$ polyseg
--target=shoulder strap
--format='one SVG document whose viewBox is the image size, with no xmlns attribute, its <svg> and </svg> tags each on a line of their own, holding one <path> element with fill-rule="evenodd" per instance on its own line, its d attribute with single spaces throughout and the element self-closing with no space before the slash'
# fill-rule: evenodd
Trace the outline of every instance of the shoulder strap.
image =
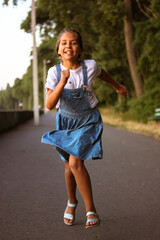
<svg viewBox="0 0 160 240">
<path fill-rule="evenodd" d="M 88 86 L 86 85 L 88 85 L 87 82 L 87 68 L 83 59 L 81 62 L 83 73 L 83 77 L 84 85 Z"/>
<path fill-rule="evenodd" d="M 83 59 L 81 62 L 83 74 L 83 79 L 84 85 L 88 86 L 87 85 L 87 68 Z M 57 75 L 58 79 L 58 83 L 60 81 L 61 77 L 61 70 L 60 65 L 56 65 Z"/>
<path fill-rule="evenodd" d="M 61 77 L 61 70 L 60 65 L 56 65 L 57 75 L 58 79 L 58 83 L 60 81 Z"/>
</svg>

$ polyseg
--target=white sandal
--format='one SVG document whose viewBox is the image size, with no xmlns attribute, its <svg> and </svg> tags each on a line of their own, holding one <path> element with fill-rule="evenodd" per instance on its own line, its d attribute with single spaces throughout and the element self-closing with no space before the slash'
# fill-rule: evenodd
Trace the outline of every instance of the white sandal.
<svg viewBox="0 0 160 240">
<path fill-rule="evenodd" d="M 90 215 L 94 215 L 98 217 L 98 219 L 96 218 L 88 219 L 86 222 L 86 224 L 92 222 L 96 222 L 96 224 L 88 225 L 85 226 L 85 228 L 89 228 L 98 226 L 100 224 L 100 220 L 99 217 L 95 212 L 89 211 L 88 213 L 87 211 L 86 217 Z"/>
<path fill-rule="evenodd" d="M 64 216 L 64 223 L 69 226 L 73 225 L 75 218 L 75 213 L 74 215 L 72 214 L 66 213 L 65 211 Z M 76 209 L 78 202 L 73 204 L 69 203 L 69 199 L 67 205 L 70 207 L 74 207 Z M 68 220 L 71 220 L 73 222 L 68 222 Z"/>
</svg>

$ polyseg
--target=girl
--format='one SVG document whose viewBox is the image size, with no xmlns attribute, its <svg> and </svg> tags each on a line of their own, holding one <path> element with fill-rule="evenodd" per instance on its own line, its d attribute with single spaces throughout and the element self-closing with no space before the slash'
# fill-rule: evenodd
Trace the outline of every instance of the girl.
<svg viewBox="0 0 160 240">
<path fill-rule="evenodd" d="M 103 126 L 102 120 L 99 112 L 96 107 L 98 101 L 93 92 L 92 83 L 97 77 L 111 84 L 119 94 L 126 96 L 127 95 L 127 91 L 126 87 L 118 84 L 102 69 L 98 66 L 96 62 L 92 60 L 80 60 L 83 50 L 83 45 L 81 35 L 75 29 L 69 28 L 65 28 L 60 34 L 57 41 L 56 48 L 57 53 L 60 58 L 62 63 L 49 69 L 48 73 L 46 86 L 47 90 L 46 107 L 51 110 L 56 106 L 58 110 L 56 121 L 56 130 L 45 133 L 42 138 L 42 142 L 53 145 L 60 154 L 60 156 L 65 165 L 65 177 L 68 195 L 68 201 L 64 216 L 64 223 L 70 226 L 74 223 L 76 207 L 78 203 L 76 196 L 76 187 L 78 187 L 85 204 L 87 221 L 86 222 L 86 228 L 98 226 L 100 222 L 100 220 L 97 214 L 93 199 L 90 177 L 84 163 L 85 160 L 90 159 L 102 159 L 102 153 L 101 138 Z"/>
</svg>

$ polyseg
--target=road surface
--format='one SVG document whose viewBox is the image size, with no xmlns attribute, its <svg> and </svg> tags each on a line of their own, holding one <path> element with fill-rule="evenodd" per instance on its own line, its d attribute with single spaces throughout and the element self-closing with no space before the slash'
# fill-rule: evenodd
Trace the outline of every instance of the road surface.
<svg viewBox="0 0 160 240">
<path fill-rule="evenodd" d="M 104 156 L 103 160 L 87 160 L 86 165 L 91 177 L 96 207 L 101 219 L 101 226 L 90 229 L 85 229 L 85 210 L 82 198 L 78 191 L 77 194 L 79 202 L 76 212 L 76 218 L 75 225 L 71 227 L 65 226 L 63 222 L 63 213 L 66 206 L 67 198 L 64 176 L 64 167 L 57 153 L 50 145 L 42 144 L 40 140 L 43 133 L 54 128 L 55 128 L 55 114 L 51 113 L 40 117 L 40 126 L 35 127 L 32 120 L 12 130 L 4 133 L 0 135 L 0 233 L 0 240 L 67 240 L 71 239 L 82 240 L 90 240 L 94 239 L 107 240 L 160 240 L 160 141 L 150 137 L 133 133 L 104 125 L 103 142 Z"/>
</svg>

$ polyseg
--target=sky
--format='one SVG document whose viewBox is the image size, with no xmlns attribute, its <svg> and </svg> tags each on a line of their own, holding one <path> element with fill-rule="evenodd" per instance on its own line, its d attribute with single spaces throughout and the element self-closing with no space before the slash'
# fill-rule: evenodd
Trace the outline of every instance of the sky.
<svg viewBox="0 0 160 240">
<path fill-rule="evenodd" d="M 33 42 L 32 38 L 32 34 L 26 33 L 20 29 L 21 22 L 26 18 L 28 12 L 31 8 L 31 0 L 26 0 L 26 2 L 18 1 L 18 6 L 13 6 L 13 5 L 11 0 L 9 6 L 2 6 L 3 0 L 0 0 L 0 90 L 5 89 L 8 82 L 12 87 L 14 84 L 14 80 L 17 78 L 21 78 L 25 74 L 30 63 L 31 58 L 30 53 L 32 49 Z"/>
</svg>

